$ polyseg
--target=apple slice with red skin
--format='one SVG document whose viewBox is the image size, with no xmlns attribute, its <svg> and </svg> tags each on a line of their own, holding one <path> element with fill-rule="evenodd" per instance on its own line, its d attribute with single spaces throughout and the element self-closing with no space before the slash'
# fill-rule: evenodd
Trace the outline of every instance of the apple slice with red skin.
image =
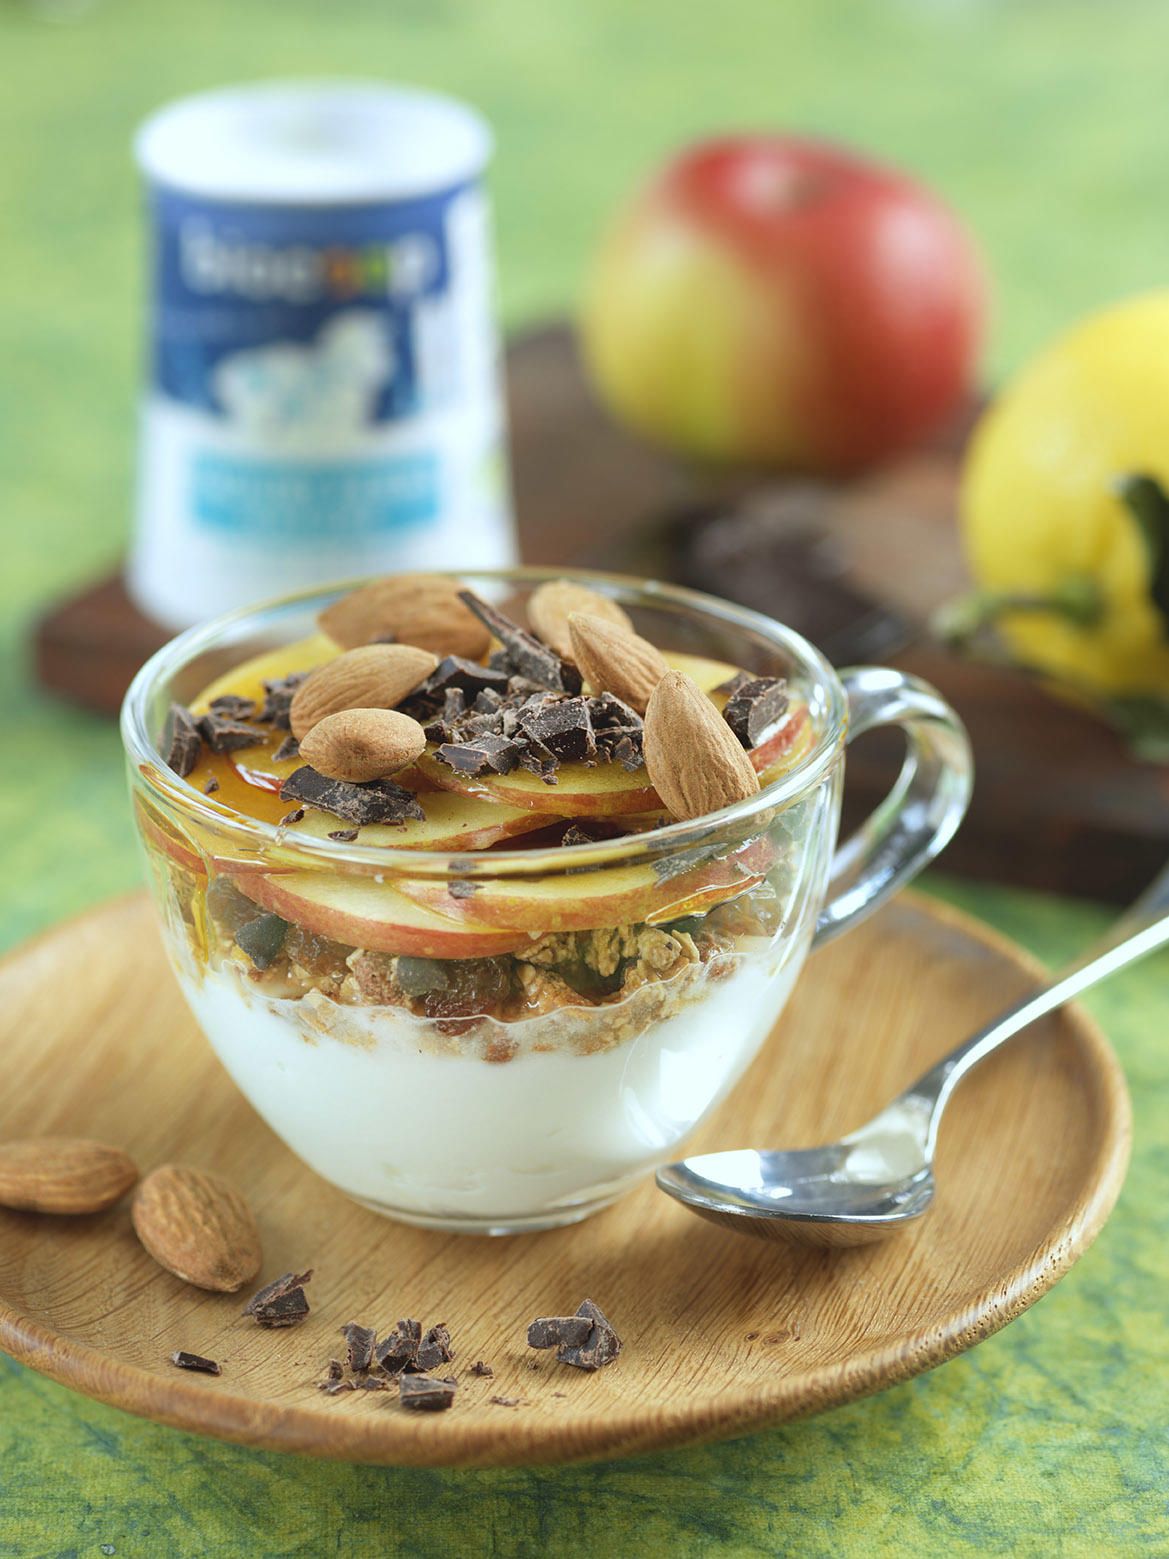
<svg viewBox="0 0 1169 1559">
<path fill-rule="evenodd" d="M 663 881 L 649 864 L 625 865 L 542 877 L 483 879 L 470 897 L 452 897 L 449 882 L 431 879 L 402 879 L 397 885 L 402 894 L 445 916 L 473 916 L 478 923 L 535 933 L 596 929 L 652 921 L 660 922 L 702 912 L 760 882 L 775 854 L 769 840 L 760 836 L 722 859 L 704 862 Z"/>
<path fill-rule="evenodd" d="M 341 944 L 385 953 L 440 959 L 464 959 L 500 956 L 531 944 L 526 933 L 480 924 L 465 915 L 457 919 L 447 917 L 371 878 L 330 873 L 248 873 L 235 878 L 237 887 L 257 904 L 291 922 Z"/>
</svg>

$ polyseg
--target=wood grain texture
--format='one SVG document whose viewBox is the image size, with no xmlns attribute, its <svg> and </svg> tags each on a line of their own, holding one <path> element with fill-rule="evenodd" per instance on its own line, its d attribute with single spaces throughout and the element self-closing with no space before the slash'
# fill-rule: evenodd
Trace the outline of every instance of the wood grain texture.
<svg viewBox="0 0 1169 1559">
<path fill-rule="evenodd" d="M 0 1135 L 86 1132 L 126 1146 L 143 1168 L 174 1158 L 224 1172 L 249 1195 L 265 1241 L 264 1277 L 313 1265 L 312 1316 L 296 1331 L 273 1335 L 240 1318 L 240 1298 L 196 1292 L 159 1269 L 135 1242 L 126 1208 L 80 1219 L 0 1212 L 0 1346 L 20 1360 L 77 1389 L 140 1415 L 254 1445 L 372 1463 L 487 1466 L 620 1454 L 740 1432 L 859 1397 L 939 1363 L 999 1328 L 1043 1293 L 1089 1245 L 1114 1203 L 1128 1158 L 1129 1104 L 1119 1067 L 1100 1031 L 1076 1008 L 1044 1020 L 1026 1041 L 994 1058 L 961 1090 L 942 1134 L 937 1207 L 917 1228 L 884 1245 L 840 1253 L 802 1251 L 736 1237 L 698 1220 L 649 1185 L 577 1228 L 501 1241 L 449 1236 L 398 1226 L 356 1206 L 305 1169 L 261 1123 L 224 1075 L 181 1003 L 142 895 L 96 909 L 17 952 L 0 969 L 0 1022 L 6 1065 Z M 961 915 L 907 896 L 812 960 L 778 1032 L 694 1147 L 814 1143 L 855 1126 L 942 1050 L 1024 988 L 1037 971 L 1023 955 Z M 461 1389 L 451 1412 L 417 1419 L 389 1396 L 323 1398 L 314 1388 L 351 1318 L 386 1328 L 401 1313 L 451 1325 Z M 591 1377 L 525 1348 L 525 1323 L 537 1314 L 569 1312 L 587 1294 L 607 1311 L 626 1343 L 618 1363 Z M 166 1360 L 179 1347 L 219 1359 L 222 1378 L 181 1376 Z M 477 1358 L 494 1366 L 492 1380 L 468 1375 Z M 490 1403 L 495 1395 L 522 1399 L 514 1409 Z"/>
</svg>

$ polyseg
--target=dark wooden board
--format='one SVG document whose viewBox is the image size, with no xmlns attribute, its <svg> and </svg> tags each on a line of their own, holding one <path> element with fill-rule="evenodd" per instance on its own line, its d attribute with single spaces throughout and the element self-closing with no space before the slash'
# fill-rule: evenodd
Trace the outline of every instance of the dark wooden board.
<svg viewBox="0 0 1169 1559">
<path fill-rule="evenodd" d="M 1131 761 L 1116 735 L 1088 713 L 1053 699 L 1018 672 L 964 662 L 931 642 L 924 626 L 932 609 L 966 585 L 953 516 L 963 426 L 880 473 L 826 490 L 757 473 L 702 471 L 651 448 L 614 425 L 589 394 L 568 329 L 555 325 L 517 338 L 508 355 L 513 482 L 522 556 L 529 562 L 618 568 L 628 572 L 678 578 L 677 517 L 751 497 L 776 535 L 814 533 L 847 584 L 893 611 L 907 626 L 903 646 L 882 656 L 930 680 L 951 700 L 971 729 L 978 771 L 971 816 L 945 858 L 948 869 L 970 876 L 1115 901 L 1133 896 L 1169 853 L 1169 771 Z M 44 686 L 91 708 L 114 713 L 133 673 L 166 635 L 134 609 L 117 578 L 102 582 L 57 606 L 39 623 L 35 640 L 36 671 Z M 846 822 L 864 815 L 887 789 L 900 761 L 896 740 L 877 732 L 850 752 Z M 816 624 L 798 621 L 800 591 L 783 598 L 781 569 L 769 609 L 817 637 Z"/>
</svg>

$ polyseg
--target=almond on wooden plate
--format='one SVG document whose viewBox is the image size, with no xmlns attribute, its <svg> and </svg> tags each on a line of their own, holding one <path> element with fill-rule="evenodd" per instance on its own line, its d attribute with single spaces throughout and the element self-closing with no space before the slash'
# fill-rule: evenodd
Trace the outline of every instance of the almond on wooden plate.
<svg viewBox="0 0 1169 1559">
<path fill-rule="evenodd" d="M 192 1285 L 213 1291 L 234 1292 L 257 1275 L 262 1259 L 260 1236 L 252 1213 L 242 1195 L 221 1175 L 181 1165 L 163 1165 L 148 1174 L 138 1186 L 131 1208 L 133 1227 L 145 1249 L 165 1269 Z"/>
<path fill-rule="evenodd" d="M 137 1181 L 138 1171 L 131 1159 L 120 1150 L 90 1139 L 56 1137 L 18 1139 L 0 1144 L 0 1206 L 21 1210 L 58 1214 L 84 1214 L 105 1210 L 121 1198 Z"/>
<path fill-rule="evenodd" d="M 572 612 L 568 618 L 573 658 L 582 675 L 595 693 L 610 692 L 640 713 L 644 713 L 653 690 L 669 669 L 661 654 L 648 640 L 603 618 L 588 613 Z"/>
<path fill-rule="evenodd" d="M 297 688 L 290 705 L 289 716 L 293 735 L 300 741 L 321 719 L 343 710 L 362 708 L 392 709 L 425 680 L 436 667 L 438 661 L 432 652 L 406 644 L 369 645 L 349 651 L 322 666 Z"/>
<path fill-rule="evenodd" d="M 459 582 L 439 576 L 424 574 L 404 574 L 377 580 L 334 603 L 319 614 L 318 624 L 328 637 L 344 648 L 353 648 L 392 635 L 398 642 L 428 650 L 437 656 L 455 655 L 477 660 L 486 652 L 491 638 L 487 630 L 458 597 Z"/>
<path fill-rule="evenodd" d="M 668 671 L 656 685 L 645 712 L 644 733 L 645 764 L 652 782 L 667 810 L 678 820 L 696 819 L 756 794 L 761 784 L 749 756 L 715 707 L 692 679 L 680 671 Z"/>
<path fill-rule="evenodd" d="M 571 614 L 580 613 L 604 620 L 629 633 L 634 633 L 633 624 L 625 610 L 616 602 L 583 585 L 567 580 L 545 582 L 534 591 L 527 604 L 528 617 L 537 634 L 561 656 L 570 659 L 574 659 L 569 619 Z"/>
<path fill-rule="evenodd" d="M 409 766 L 425 751 L 427 740 L 423 727 L 407 715 L 391 710 L 376 708 L 346 709 L 327 716 L 315 724 L 300 744 L 300 757 L 319 773 L 329 778 L 358 783 L 390 776 Z"/>
</svg>

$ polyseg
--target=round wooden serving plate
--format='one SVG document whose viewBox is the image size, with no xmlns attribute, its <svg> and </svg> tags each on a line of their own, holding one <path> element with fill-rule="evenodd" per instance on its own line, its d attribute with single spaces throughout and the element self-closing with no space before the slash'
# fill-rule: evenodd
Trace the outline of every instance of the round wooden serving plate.
<svg viewBox="0 0 1169 1559">
<path fill-rule="evenodd" d="M 250 1110 L 197 1032 L 166 966 L 149 903 L 139 895 L 101 907 L 19 951 L 0 967 L 0 1028 L 5 1078 L 0 1103 L 0 1138 L 42 1133 L 91 1135 L 127 1147 L 143 1170 L 170 1159 L 222 1170 L 248 1194 L 265 1237 L 264 1279 L 311 1265 L 311 1317 L 295 1331 L 265 1331 L 239 1315 L 244 1296 L 212 1295 L 187 1287 L 156 1266 L 134 1239 L 127 1208 L 76 1220 L 0 1211 L 0 1345 L 19 1360 L 86 1394 L 165 1423 L 263 1447 L 376 1463 L 479 1466 L 616 1455 L 742 1432 L 865 1395 L 941 1362 L 1000 1328 L 1049 1288 L 1093 1240 L 1116 1198 L 1128 1157 L 1130 1104 L 1109 1044 L 1080 1010 L 1053 1015 L 985 1066 L 957 1095 L 941 1139 L 936 1207 L 913 1231 L 862 1250 L 817 1253 L 732 1235 L 693 1216 L 648 1184 L 593 1220 L 562 1231 L 498 1240 L 442 1235 L 397 1225 L 357 1206 L 306 1170 Z M 694 1141 L 695 1148 L 812 1144 L 853 1128 L 939 1054 L 1027 986 L 1037 969 L 1013 947 L 955 913 L 909 895 L 813 959 L 781 1025 L 733 1096 Z M 343 1344 L 337 1329 L 350 1319 L 386 1328 L 401 1314 L 449 1323 L 456 1349 L 457 1401 L 446 1414 L 410 1415 L 391 1393 L 324 1397 L 314 1385 Z M 588 1295 L 610 1316 L 626 1346 L 614 1365 L 590 1376 L 525 1347 L 526 1322 L 538 1314 L 571 1312 Z M 221 1378 L 181 1374 L 167 1360 L 178 1347 L 221 1360 Z M 494 1367 L 490 1380 L 468 1374 L 477 1358 Z"/>
</svg>

